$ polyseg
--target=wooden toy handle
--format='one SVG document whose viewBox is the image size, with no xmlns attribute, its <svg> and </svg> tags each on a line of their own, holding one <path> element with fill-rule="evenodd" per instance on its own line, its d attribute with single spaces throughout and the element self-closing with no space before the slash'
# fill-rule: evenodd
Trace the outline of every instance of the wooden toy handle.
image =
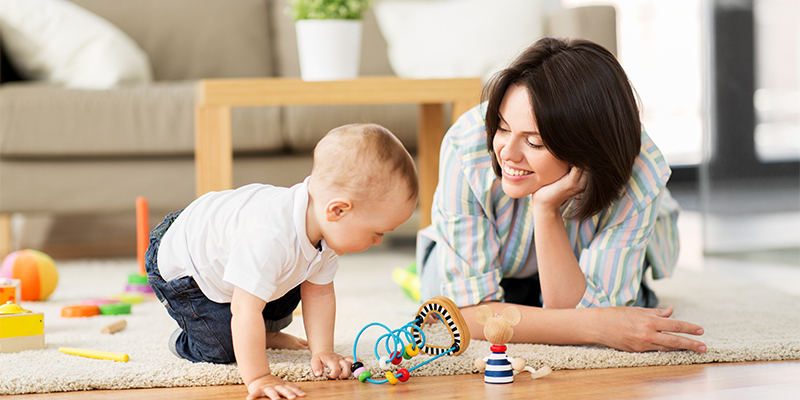
<svg viewBox="0 0 800 400">
<path fill-rule="evenodd" d="M 119 331 L 123 329 L 127 326 L 127 324 L 126 320 L 122 319 L 122 320 L 117 321 L 101 329 L 101 333 L 106 334 L 112 334 Z"/>
</svg>

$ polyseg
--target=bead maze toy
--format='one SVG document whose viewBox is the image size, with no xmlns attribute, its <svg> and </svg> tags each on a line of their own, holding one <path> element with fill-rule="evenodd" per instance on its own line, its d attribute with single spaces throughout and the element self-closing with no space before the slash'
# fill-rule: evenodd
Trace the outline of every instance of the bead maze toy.
<svg viewBox="0 0 800 400">
<path fill-rule="evenodd" d="M 356 338 L 353 348 L 353 359 L 357 361 L 351 366 L 351 372 L 359 381 L 380 384 L 388 382 L 394 385 L 398 382 L 406 382 L 410 377 L 410 372 L 445 355 L 459 355 L 468 348 L 470 340 L 469 330 L 457 306 L 448 298 L 441 296 L 437 296 L 422 304 L 415 319 L 399 329 L 393 330 L 380 323 L 370 323 L 361 330 Z M 358 359 L 356 354 L 359 340 L 364 332 L 373 325 L 384 329 L 388 332 L 380 336 L 376 342 L 374 349 L 375 357 L 379 359 L 381 369 L 388 370 L 393 365 L 399 365 L 403 359 L 410 359 L 421 352 L 434 357 L 410 368 L 401 368 L 395 372 L 387 371 L 384 375 L 385 379 L 373 379 L 372 374 Z M 452 340 L 449 346 L 444 347 L 427 343 L 422 327 L 429 315 L 438 317 L 446 326 Z M 382 357 L 379 351 L 383 342 L 386 352 Z"/>
<path fill-rule="evenodd" d="M 475 367 L 479 370 L 485 370 L 484 377 L 485 383 L 497 384 L 512 383 L 514 379 L 514 371 L 527 371 L 531 373 L 531 379 L 537 379 L 553 372 L 547 365 L 538 370 L 526 365 L 524 360 L 520 358 L 514 359 L 506 354 L 507 349 L 505 345 L 513 335 L 513 327 L 521 321 L 521 314 L 517 308 L 513 306 L 506 307 L 500 315 L 495 314 L 489 306 L 483 305 L 476 310 L 476 322 L 484 326 L 484 334 L 486 338 L 492 345 L 490 349 L 492 353 L 489 357 L 475 359 Z"/>
<path fill-rule="evenodd" d="M 0 353 L 20 352 L 18 351 L 40 349 L 44 347 L 43 313 L 23 309 L 21 306 L 10 302 L 0 306 Z"/>
</svg>

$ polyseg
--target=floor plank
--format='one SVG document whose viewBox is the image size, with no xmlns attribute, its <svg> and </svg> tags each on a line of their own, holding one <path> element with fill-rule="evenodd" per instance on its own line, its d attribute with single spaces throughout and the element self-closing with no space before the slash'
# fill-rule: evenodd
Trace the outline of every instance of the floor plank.
<svg viewBox="0 0 800 400">
<path fill-rule="evenodd" d="M 683 399 L 767 399 L 772 400 L 800 398 L 800 361 L 773 362 L 729 363 L 608 369 L 555 371 L 550 375 L 538 380 L 527 379 L 527 373 L 518 376 L 513 384 L 500 385 L 484 384 L 482 374 L 433 377 L 412 377 L 408 382 L 394 386 L 387 385 L 363 384 L 354 380 L 298 383 L 310 399 L 342 399 L 386 400 L 399 398 L 416 400 L 469 399 L 579 399 L 584 400 L 589 398 L 622 399 L 678 398 Z M 15 400 L 103 399 L 118 400 L 150 399 L 154 400 L 183 398 L 197 400 L 244 399 L 247 394 L 243 384 L 230 386 L 88 391 L 14 396 Z"/>
</svg>

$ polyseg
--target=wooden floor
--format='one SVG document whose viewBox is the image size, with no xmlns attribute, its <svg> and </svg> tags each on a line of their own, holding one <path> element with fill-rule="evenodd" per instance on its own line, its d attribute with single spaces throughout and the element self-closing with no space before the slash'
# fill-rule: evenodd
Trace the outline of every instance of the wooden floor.
<svg viewBox="0 0 800 400">
<path fill-rule="evenodd" d="M 662 398 L 699 399 L 800 399 L 800 361 L 687 365 L 612 369 L 555 371 L 549 376 L 536 380 L 528 379 L 529 374 L 518 375 L 514 384 L 499 385 L 485 384 L 482 375 L 468 375 L 433 377 L 413 377 L 407 382 L 396 386 L 359 383 L 355 380 L 299 383 L 309 399 L 367 399 L 371 400 L 394 399 L 424 400 L 459 399 L 500 399 L 504 400 L 523 399 L 639 399 Z M 14 396 L 14 400 L 40 399 L 47 400 L 70 399 L 151 400 L 170 399 L 205 400 L 244 399 L 247 393 L 243 385 L 226 386 L 75 392 Z"/>
</svg>

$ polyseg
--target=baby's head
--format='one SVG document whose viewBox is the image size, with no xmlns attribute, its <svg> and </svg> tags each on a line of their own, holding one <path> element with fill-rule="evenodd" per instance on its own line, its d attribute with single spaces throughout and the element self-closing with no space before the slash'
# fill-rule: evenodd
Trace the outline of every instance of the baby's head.
<svg viewBox="0 0 800 400">
<path fill-rule="evenodd" d="M 418 194 L 418 178 L 413 159 L 399 140 L 384 127 L 374 124 L 351 124 L 332 129 L 317 145 L 314 152 L 314 163 L 309 184 L 309 191 L 315 210 L 315 217 L 323 236 L 330 247 L 340 254 L 362 251 L 370 246 L 381 242 L 383 233 L 390 231 L 409 219 L 415 207 Z"/>
</svg>

